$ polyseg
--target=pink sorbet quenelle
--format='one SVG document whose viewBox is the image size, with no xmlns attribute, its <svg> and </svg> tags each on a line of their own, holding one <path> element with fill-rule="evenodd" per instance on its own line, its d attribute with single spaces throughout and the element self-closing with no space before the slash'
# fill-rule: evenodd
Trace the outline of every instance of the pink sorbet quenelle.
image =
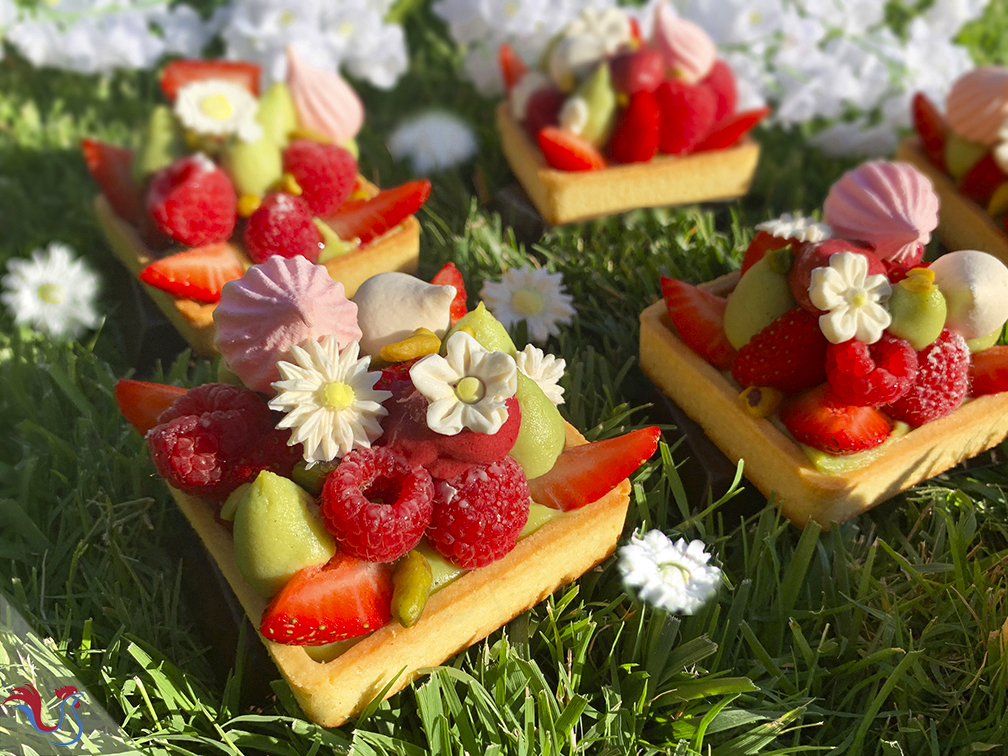
<svg viewBox="0 0 1008 756">
<path fill-rule="evenodd" d="M 314 264 L 300 256 L 285 258 L 275 254 L 264 263 L 250 267 L 241 279 L 227 283 L 222 290 L 220 301 L 213 314 L 216 330 L 215 342 L 226 368 L 237 375 L 250 389 L 272 394 L 271 383 L 280 379 L 276 363 L 287 356 L 290 347 L 309 339 L 316 340 L 330 334 L 336 337 L 340 350 L 363 335 L 357 323 L 357 306 L 345 296 L 343 284 L 332 279 L 324 266 Z"/>
</svg>

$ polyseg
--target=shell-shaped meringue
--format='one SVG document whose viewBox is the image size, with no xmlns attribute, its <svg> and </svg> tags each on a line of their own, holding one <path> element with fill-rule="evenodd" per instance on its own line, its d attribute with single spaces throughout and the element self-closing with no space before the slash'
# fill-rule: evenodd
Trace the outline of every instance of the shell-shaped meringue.
<svg viewBox="0 0 1008 756">
<path fill-rule="evenodd" d="M 377 357 L 383 346 L 400 341 L 412 335 L 419 328 L 427 328 L 439 338 L 443 338 L 450 324 L 450 306 L 456 294 L 455 286 L 448 285 L 434 285 L 406 273 L 393 271 L 373 275 L 361 284 L 354 295 L 354 301 L 358 309 L 358 322 L 362 331 L 360 340 L 361 353 Z"/>
<path fill-rule="evenodd" d="M 956 250 L 943 255 L 933 262 L 929 269 L 934 272 L 934 281 L 944 297 L 947 305 L 946 327 L 959 333 L 967 340 L 984 337 L 1003 326 L 1008 318 L 1008 267 L 992 255 L 978 250 Z"/>
<path fill-rule="evenodd" d="M 987 146 L 997 143 L 999 130 L 1008 119 L 1008 68 L 991 66 L 977 68 L 965 74 L 955 81 L 946 99 L 947 120 L 952 130 L 964 139 Z"/>
<path fill-rule="evenodd" d="M 696 24 L 676 14 L 668 3 L 664 2 L 657 7 L 652 42 L 661 53 L 667 66 L 686 82 L 692 84 L 701 80 L 709 73 L 717 57 L 715 44 L 706 31 Z"/>
<path fill-rule="evenodd" d="M 251 389 L 272 395 L 271 384 L 281 378 L 275 363 L 286 357 L 291 346 L 330 335 L 336 338 L 341 349 L 347 344 L 360 339 L 361 331 L 357 323 L 357 306 L 345 296 L 343 284 L 332 279 L 324 266 L 313 264 L 301 255 L 289 259 L 275 254 L 265 262 L 251 267 L 242 278 L 225 284 L 213 315 L 216 328 L 215 342 L 226 368 L 237 375 Z"/>
<path fill-rule="evenodd" d="M 837 237 L 867 242 L 879 258 L 903 265 L 912 265 L 918 263 L 922 246 L 927 244 L 938 222 L 939 199 L 929 179 L 909 164 L 879 160 L 867 162 L 845 174 L 832 186 L 824 204 L 824 220 L 833 230 Z"/>
<path fill-rule="evenodd" d="M 298 56 L 293 47 L 287 47 L 288 68 L 287 82 L 301 126 L 328 136 L 335 144 L 341 144 L 355 136 L 361 128 L 364 118 L 364 107 L 359 97 L 346 81 L 335 71 L 318 68 L 308 63 Z"/>
</svg>

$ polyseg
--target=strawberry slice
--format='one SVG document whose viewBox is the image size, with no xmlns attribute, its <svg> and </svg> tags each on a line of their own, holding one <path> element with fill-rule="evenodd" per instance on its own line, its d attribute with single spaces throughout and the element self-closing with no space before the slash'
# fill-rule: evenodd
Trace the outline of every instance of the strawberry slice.
<svg viewBox="0 0 1008 756">
<path fill-rule="evenodd" d="M 920 137 L 926 153 L 931 162 L 941 169 L 945 171 L 945 162 L 944 151 L 948 128 L 944 118 L 934 103 L 922 92 L 918 92 L 913 97 L 911 106 L 913 125 Z"/>
<path fill-rule="evenodd" d="M 218 302 L 224 283 L 243 277 L 245 270 L 243 260 L 235 248 L 227 242 L 219 242 L 199 247 L 192 248 L 155 260 L 140 272 L 138 277 L 142 282 L 176 296 L 206 303 Z"/>
<path fill-rule="evenodd" d="M 786 247 L 791 248 L 794 253 L 802 244 L 801 240 L 774 236 L 770 231 L 759 230 L 749 243 L 740 268 L 740 274 L 744 275 L 749 268 L 765 256 L 766 252 Z"/>
<path fill-rule="evenodd" d="M 1000 168 L 994 158 L 993 152 L 989 151 L 969 169 L 959 182 L 959 192 L 986 208 L 998 186 L 1008 179 L 1008 175 Z"/>
<path fill-rule="evenodd" d="M 369 199 L 347 200 L 336 213 L 324 220 L 343 241 L 358 239 L 362 247 L 385 234 L 419 209 L 428 198 L 431 190 L 431 181 L 423 179 L 380 191 L 377 195 Z"/>
<path fill-rule="evenodd" d="M 645 162 L 650 161 L 657 151 L 661 124 L 659 108 L 655 95 L 646 89 L 641 89 L 632 94 L 626 109 L 619 118 L 609 142 L 610 155 L 614 161 L 622 163 Z"/>
<path fill-rule="evenodd" d="M 546 162 L 552 168 L 567 171 L 588 171 L 607 168 L 606 160 L 598 150 L 587 140 L 563 128 L 552 126 L 546 126 L 537 133 L 537 140 Z"/>
<path fill-rule="evenodd" d="M 339 552 L 323 565 L 310 566 L 298 571 L 273 598 L 262 615 L 259 632 L 269 640 L 290 645 L 320 645 L 359 636 L 387 624 L 391 618 L 390 608 L 393 590 L 391 564 L 365 561 Z"/>
<path fill-rule="evenodd" d="M 132 150 L 89 138 L 82 138 L 80 143 L 85 162 L 92 176 L 113 209 L 119 216 L 137 226 L 144 213 L 144 194 L 132 171 L 132 165 L 134 156 Z"/>
<path fill-rule="evenodd" d="M 719 123 L 734 114 L 737 103 L 737 88 L 734 74 L 727 62 L 719 58 L 714 63 L 706 77 L 700 81 L 699 85 L 709 88 L 715 95 L 717 105 L 715 113 L 715 123 Z"/>
<path fill-rule="evenodd" d="M 695 148 L 695 152 L 728 148 L 735 145 L 754 127 L 766 117 L 772 110 L 765 106 L 760 108 L 743 111 L 715 125 L 710 133 Z"/>
<path fill-rule="evenodd" d="M 884 442 L 891 432 L 891 426 L 887 417 L 873 407 L 848 405 L 841 402 L 835 397 L 827 384 L 822 384 L 785 402 L 779 410 L 779 419 L 798 441 L 807 445 L 835 455 L 845 455 L 872 448 Z"/>
<path fill-rule="evenodd" d="M 188 389 L 165 384 L 128 379 L 119 379 L 115 386 L 115 395 L 121 413 L 132 426 L 142 435 L 146 435 L 149 430 L 158 425 L 158 417 L 178 398 L 186 394 Z"/>
<path fill-rule="evenodd" d="M 261 72 L 260 66 L 254 63 L 241 61 L 190 59 L 178 59 L 167 64 L 160 74 L 160 88 L 170 103 L 174 101 L 179 89 L 193 82 L 211 79 L 223 79 L 245 88 L 258 98 Z"/>
<path fill-rule="evenodd" d="M 826 355 L 828 343 L 819 326 L 818 315 L 798 306 L 783 314 L 754 336 L 740 349 L 731 367 L 731 375 L 743 388 L 751 386 L 776 388 L 786 393 L 797 393 L 826 381 Z"/>
<path fill-rule="evenodd" d="M 972 354 L 968 370 L 969 384 L 969 394 L 976 396 L 997 393 L 1008 390 L 1008 346 L 998 345 Z"/>
<path fill-rule="evenodd" d="M 450 322 L 452 326 L 467 313 L 467 295 L 464 281 L 461 273 L 453 262 L 447 262 L 430 281 L 434 285 L 453 285 L 456 290 L 456 295 L 450 306 Z"/>
<path fill-rule="evenodd" d="M 507 93 L 521 80 L 528 71 L 528 67 L 515 51 L 509 43 L 505 42 L 500 45 L 498 52 L 498 62 Z"/>
<path fill-rule="evenodd" d="M 651 426 L 617 437 L 566 448 L 549 472 L 527 481 L 533 501 L 557 510 L 568 511 L 578 509 L 602 497 L 652 456 L 656 449 L 661 434 L 659 427 Z"/>
<path fill-rule="evenodd" d="M 685 282 L 663 276 L 660 281 L 664 300 L 671 321 L 682 341 L 692 350 L 720 370 L 728 370 L 737 354 L 725 336 L 723 323 L 726 299 L 718 296 Z"/>
<path fill-rule="evenodd" d="M 712 89 L 687 83 L 678 79 L 672 78 L 665 81 L 654 91 L 660 112 L 661 127 L 659 141 L 659 149 L 662 153 L 677 155 L 687 154 L 694 151 L 707 136 L 714 125 L 715 114 L 718 106 L 717 97 Z"/>
</svg>

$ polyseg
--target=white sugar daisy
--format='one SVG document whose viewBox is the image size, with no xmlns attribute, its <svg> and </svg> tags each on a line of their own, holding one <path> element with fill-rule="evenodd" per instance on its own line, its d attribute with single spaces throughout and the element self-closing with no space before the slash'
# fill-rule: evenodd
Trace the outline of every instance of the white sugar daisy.
<svg viewBox="0 0 1008 756">
<path fill-rule="evenodd" d="M 471 335 L 459 330 L 446 341 L 446 357 L 433 354 L 423 358 L 410 368 L 410 377 L 415 387 L 430 401 L 426 417 L 429 429 L 443 435 L 456 435 L 464 428 L 481 433 L 494 434 L 503 426 L 508 416 L 506 401 L 517 392 L 517 369 L 515 361 L 507 353 L 487 351 Z"/>
<path fill-rule="evenodd" d="M 51 242 L 45 250 L 38 248 L 33 250 L 31 259 L 11 259 L 7 265 L 8 272 L 0 281 L 0 300 L 12 314 L 16 324 L 27 324 L 46 335 L 76 338 L 86 331 L 99 325 L 100 318 L 95 305 L 100 283 L 99 276 L 81 259 L 76 257 L 71 247 L 60 242 Z"/>
<path fill-rule="evenodd" d="M 380 421 L 388 412 L 380 403 L 391 397 L 391 392 L 373 389 L 380 376 L 380 372 L 369 372 L 370 356 L 358 359 L 359 343 L 352 340 L 340 353 L 337 337 L 327 336 L 320 341 L 307 340 L 302 346 L 292 346 L 290 351 L 295 363 L 279 361 L 277 367 L 282 379 L 271 384 L 278 394 L 268 402 L 270 408 L 287 414 L 276 427 L 293 429 L 289 444 L 303 443 L 304 457 L 309 466 L 334 461 L 356 448 L 368 448 L 382 433 Z"/>
<path fill-rule="evenodd" d="M 257 142 L 264 132 L 255 117 L 258 111 L 258 99 L 241 85 L 221 79 L 207 79 L 193 82 L 179 88 L 174 105 L 174 111 L 184 127 L 196 134 L 219 137 L 233 135 L 246 142 Z"/>
<path fill-rule="evenodd" d="M 562 404 L 564 389 L 559 385 L 559 381 L 563 376 L 566 364 L 564 359 L 545 353 L 541 349 L 529 343 L 523 350 L 517 353 L 515 358 L 518 370 L 531 379 L 541 388 L 548 399 L 556 405 Z"/>
<path fill-rule="evenodd" d="M 480 296 L 495 318 L 508 328 L 524 320 L 527 325 L 529 339 L 534 342 L 544 342 L 551 336 L 559 333 L 559 325 L 569 324 L 575 312 L 571 296 L 564 291 L 562 273 L 548 273 L 544 268 L 524 267 L 505 271 L 500 282 L 486 281 L 481 289 Z"/>
<path fill-rule="evenodd" d="M 816 221 L 809 217 L 798 214 L 785 213 L 777 218 L 760 223 L 755 226 L 757 230 L 765 231 L 775 238 L 793 239 L 803 242 L 819 242 L 832 237 L 832 229 L 828 224 Z"/>
<path fill-rule="evenodd" d="M 640 599 L 670 613 L 692 615 L 717 594 L 721 579 L 721 569 L 708 564 L 711 554 L 705 552 L 705 544 L 699 540 L 687 541 L 681 538 L 674 542 L 659 529 L 648 531 L 643 537 L 632 536 L 630 542 L 619 549 L 617 566 L 628 589 L 635 590 Z"/>
<path fill-rule="evenodd" d="M 868 264 L 865 256 L 851 252 L 841 252 L 831 255 L 828 266 L 816 268 L 812 271 L 808 297 L 816 307 L 827 312 L 819 317 L 820 328 L 827 340 L 835 345 L 854 338 L 868 344 L 876 343 L 881 337 L 882 333 L 891 323 L 891 317 L 885 306 L 892 290 L 885 274 L 868 275 Z"/>
</svg>

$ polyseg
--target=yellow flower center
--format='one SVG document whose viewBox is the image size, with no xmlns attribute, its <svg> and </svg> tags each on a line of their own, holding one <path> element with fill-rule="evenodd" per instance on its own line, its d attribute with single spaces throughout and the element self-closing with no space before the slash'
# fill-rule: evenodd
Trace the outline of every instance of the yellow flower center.
<svg viewBox="0 0 1008 756">
<path fill-rule="evenodd" d="M 463 402 L 467 404 L 472 404 L 480 401 L 485 395 L 485 386 L 479 379 L 473 376 L 466 376 L 459 381 L 455 387 L 456 396 Z"/>
<path fill-rule="evenodd" d="M 347 38 L 351 37 L 354 32 L 354 26 L 351 21 L 347 20 L 342 23 L 339 28 L 339 33 L 343 36 Z"/>
<path fill-rule="evenodd" d="M 691 575 L 691 571 L 678 562 L 671 561 L 659 563 L 658 570 L 664 582 L 668 583 L 679 582 L 684 585 L 689 583 Z"/>
<path fill-rule="evenodd" d="M 505 15 L 509 18 L 513 18 L 517 15 L 520 5 L 516 2 L 508 2 L 504 7 L 504 11 Z"/>
<path fill-rule="evenodd" d="M 37 289 L 37 294 L 40 299 L 47 304 L 56 305 L 60 304 L 64 301 L 66 294 L 66 290 L 63 285 L 56 283 L 43 283 Z"/>
<path fill-rule="evenodd" d="M 288 9 L 280 14 L 279 18 L 279 22 L 281 26 L 286 27 L 292 24 L 296 19 L 295 14 Z"/>
<path fill-rule="evenodd" d="M 530 288 L 521 288 L 514 292 L 511 299 L 511 304 L 516 312 L 527 317 L 537 315 L 541 313 L 544 307 L 545 301 L 543 295 L 539 292 Z"/>
<path fill-rule="evenodd" d="M 340 410 L 347 408 L 353 404 L 355 397 L 352 387 L 346 383 L 341 381 L 331 381 L 322 386 L 322 396 L 324 405 L 329 409 Z"/>
<path fill-rule="evenodd" d="M 214 120 L 225 121 L 232 117 L 234 111 L 232 105 L 226 96 L 222 94 L 211 94 L 201 100 L 200 107 L 203 113 Z"/>
<path fill-rule="evenodd" d="M 868 298 L 865 292 L 861 290 L 856 290 L 849 295 L 848 298 L 849 303 L 854 307 L 859 308 L 863 307 L 868 302 Z"/>
</svg>

